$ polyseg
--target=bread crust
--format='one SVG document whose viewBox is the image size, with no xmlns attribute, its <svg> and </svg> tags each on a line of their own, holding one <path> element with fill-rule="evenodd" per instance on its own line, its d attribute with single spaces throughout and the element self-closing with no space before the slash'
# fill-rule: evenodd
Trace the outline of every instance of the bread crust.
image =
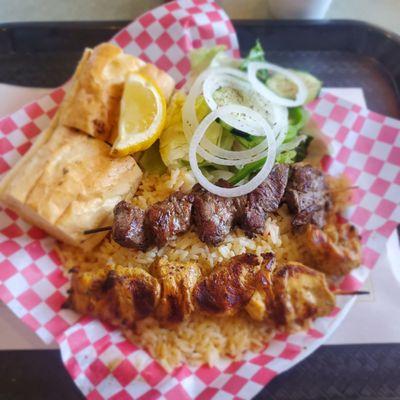
<svg viewBox="0 0 400 400">
<path fill-rule="evenodd" d="M 108 141 L 112 132 L 116 130 L 118 122 L 120 101 L 122 96 L 123 86 L 127 75 L 132 72 L 138 72 L 151 78 L 159 87 L 168 101 L 175 87 L 175 82 L 171 76 L 151 64 L 147 64 L 143 61 L 131 55 L 123 53 L 120 48 L 109 43 L 104 43 L 92 49 L 86 49 L 74 75 L 71 87 L 67 94 L 62 106 L 62 112 L 60 118 L 60 124 L 70 128 L 76 129 L 89 135 Z"/>
<path fill-rule="evenodd" d="M 111 223 L 113 207 L 128 195 L 135 192 L 140 182 L 142 173 L 133 157 L 114 158 L 110 156 L 110 147 L 102 141 L 58 125 L 50 135 L 46 130 L 38 140 L 42 143 L 23 158 L 23 162 L 13 169 L 2 186 L 0 197 L 5 205 L 16 211 L 24 219 L 42 228 L 58 239 L 73 245 L 89 249 L 96 245 L 105 235 L 97 234 L 90 238 L 83 231 Z"/>
</svg>

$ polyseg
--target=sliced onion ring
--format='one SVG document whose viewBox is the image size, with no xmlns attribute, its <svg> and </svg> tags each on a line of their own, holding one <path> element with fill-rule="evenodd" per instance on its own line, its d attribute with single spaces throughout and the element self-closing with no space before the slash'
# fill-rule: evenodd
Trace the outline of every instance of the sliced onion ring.
<svg viewBox="0 0 400 400">
<path fill-rule="evenodd" d="M 268 149 L 266 161 L 260 171 L 248 182 L 243 185 L 231 188 L 224 188 L 213 184 L 205 177 L 198 166 L 196 153 L 201 141 L 210 124 L 218 118 L 223 118 L 227 113 L 231 114 L 235 112 L 235 105 L 228 105 L 216 109 L 206 116 L 197 127 L 191 139 L 189 149 L 189 161 L 193 172 L 199 183 L 210 192 L 223 197 L 234 197 L 244 195 L 256 189 L 268 176 L 275 162 L 276 150 L 276 144 L 274 134 L 266 121 L 260 115 L 249 108 L 245 111 L 260 123 L 260 128 L 264 131 L 266 137 Z"/>
<path fill-rule="evenodd" d="M 250 62 L 248 66 L 248 77 L 249 81 L 256 91 L 267 99 L 277 104 L 288 107 L 294 107 L 302 105 L 305 103 L 307 96 L 307 89 L 303 81 L 293 72 L 271 63 L 265 62 Z M 280 96 L 270 89 L 256 77 L 259 70 L 268 70 L 277 72 L 285 76 L 294 83 L 295 83 L 298 89 L 295 100 L 288 99 Z"/>
<path fill-rule="evenodd" d="M 195 106 L 197 97 L 202 94 L 204 80 L 210 75 L 215 73 L 224 74 L 242 79 L 243 81 L 247 81 L 247 74 L 243 72 L 233 68 L 225 67 L 218 67 L 216 68 L 211 68 L 207 69 L 200 74 L 192 85 L 182 109 L 183 125 L 183 129 L 186 137 L 189 142 L 191 137 L 191 136 L 199 123 L 198 119 L 197 119 Z M 204 141 L 209 141 L 206 137 Z"/>
<path fill-rule="evenodd" d="M 265 102 L 265 107 L 270 114 L 274 125 L 273 127 L 277 140 L 277 146 L 282 145 L 288 129 L 288 112 L 287 108 L 279 105 L 277 105 L 266 99 L 255 91 L 248 81 L 244 81 L 235 77 L 217 73 L 213 73 L 208 75 L 205 79 L 203 85 L 203 95 L 206 102 L 211 110 L 217 109 L 218 105 L 212 96 L 220 87 L 229 87 L 241 91 L 246 92 L 247 96 L 251 97 L 252 95 L 257 93 Z M 235 119 L 231 119 L 229 116 L 225 117 L 224 122 L 237 129 L 255 136 L 260 136 L 260 132 L 257 128 L 257 124 L 246 115 L 247 118 L 243 118 L 238 124 Z M 211 152 L 213 147 L 213 146 L 212 144 L 207 146 Z M 212 152 L 216 152 L 215 147 Z"/>
<path fill-rule="evenodd" d="M 267 148 L 261 152 L 252 157 L 244 159 L 236 158 L 230 157 L 232 158 L 223 158 L 216 155 L 205 150 L 200 145 L 197 149 L 198 154 L 203 158 L 209 162 L 214 163 L 219 165 L 230 166 L 240 166 L 256 161 L 260 160 L 268 155 L 268 150 Z"/>
<path fill-rule="evenodd" d="M 206 160 L 216 164 L 230 166 L 239 166 L 260 160 L 268 155 L 268 141 L 266 136 L 263 141 L 251 149 L 236 151 L 226 150 L 219 147 L 209 141 L 205 142 L 205 138 L 204 135 L 200 143 L 200 145 L 197 149 L 198 154 Z M 265 135 L 265 131 L 262 126 L 266 124 L 271 132 L 273 132 L 267 121 L 262 118 L 261 115 L 247 107 L 235 104 L 229 104 L 229 110 L 223 113 L 224 119 L 228 116 L 233 119 L 236 115 L 245 113 L 248 114 L 248 110 L 252 110 L 249 115 L 253 118 L 256 116 L 254 122 L 259 124 L 256 127 L 258 131 Z M 262 124 L 259 123 L 263 120 Z"/>
<path fill-rule="evenodd" d="M 219 106 L 214 99 L 213 94 L 219 89 L 223 87 L 228 87 L 242 92 L 246 92 L 251 97 L 251 93 L 255 93 L 250 84 L 246 81 L 241 80 L 235 77 L 219 74 L 212 74 L 206 78 L 203 84 L 203 95 L 207 104 L 211 110 L 215 110 Z M 240 119 L 236 118 L 232 115 L 228 115 L 224 117 L 223 121 L 234 128 L 254 136 L 261 136 L 262 132 L 260 133 L 257 123 L 246 114 Z"/>
</svg>

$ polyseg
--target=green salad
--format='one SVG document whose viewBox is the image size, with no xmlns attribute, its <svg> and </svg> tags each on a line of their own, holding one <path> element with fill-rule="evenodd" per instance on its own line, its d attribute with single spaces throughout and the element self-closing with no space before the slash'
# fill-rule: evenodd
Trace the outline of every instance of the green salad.
<svg viewBox="0 0 400 400">
<path fill-rule="evenodd" d="M 190 168 L 201 185 L 213 193 L 223 196 L 235 196 L 247 193 L 267 177 L 275 163 L 293 163 L 303 160 L 307 154 L 307 149 L 312 139 L 307 133 L 305 128 L 308 118 L 308 113 L 304 106 L 318 96 L 323 82 L 307 72 L 283 68 L 268 62 L 261 44 L 258 40 L 244 59 L 236 59 L 229 56 L 224 46 L 197 49 L 190 54 L 191 66 L 191 75 L 184 89 L 175 92 L 168 107 L 165 127 L 158 141 L 140 156 L 139 163 L 146 172 L 160 174 L 169 169 L 184 167 Z M 222 187 L 216 183 L 221 178 L 229 182 L 232 187 Z"/>
</svg>

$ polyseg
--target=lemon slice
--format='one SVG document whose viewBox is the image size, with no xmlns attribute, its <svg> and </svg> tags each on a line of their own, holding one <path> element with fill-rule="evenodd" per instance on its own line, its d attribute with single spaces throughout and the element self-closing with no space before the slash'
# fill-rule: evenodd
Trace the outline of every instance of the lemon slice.
<svg viewBox="0 0 400 400">
<path fill-rule="evenodd" d="M 121 103 L 120 115 L 118 129 L 118 135 L 113 143 L 112 154 L 122 156 L 146 150 L 158 139 L 165 125 L 166 111 L 166 102 L 164 96 L 156 84 L 147 78 L 137 73 L 133 73 L 127 76 L 125 83 Z"/>
</svg>

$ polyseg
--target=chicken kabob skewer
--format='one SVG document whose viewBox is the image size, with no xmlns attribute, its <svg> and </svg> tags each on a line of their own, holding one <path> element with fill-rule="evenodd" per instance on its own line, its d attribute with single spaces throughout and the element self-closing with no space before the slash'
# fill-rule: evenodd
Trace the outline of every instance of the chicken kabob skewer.
<svg viewBox="0 0 400 400">
<path fill-rule="evenodd" d="M 201 313 L 209 315 L 232 316 L 245 310 L 252 319 L 265 323 L 273 329 L 290 332 L 306 328 L 314 318 L 330 314 L 335 304 L 335 292 L 331 291 L 323 274 L 299 263 L 293 262 L 277 265 L 273 253 L 268 253 L 261 256 L 245 253 L 218 264 L 210 273 L 204 273 L 195 262 L 170 262 L 163 258 L 157 260 L 150 266 L 149 273 L 140 267 L 134 268 L 115 265 L 92 271 L 73 271 L 71 291 L 66 306 L 84 314 L 90 314 L 112 324 L 132 329 L 137 321 L 150 316 L 167 325 L 179 323 L 188 319 L 194 313 Z"/>
</svg>

